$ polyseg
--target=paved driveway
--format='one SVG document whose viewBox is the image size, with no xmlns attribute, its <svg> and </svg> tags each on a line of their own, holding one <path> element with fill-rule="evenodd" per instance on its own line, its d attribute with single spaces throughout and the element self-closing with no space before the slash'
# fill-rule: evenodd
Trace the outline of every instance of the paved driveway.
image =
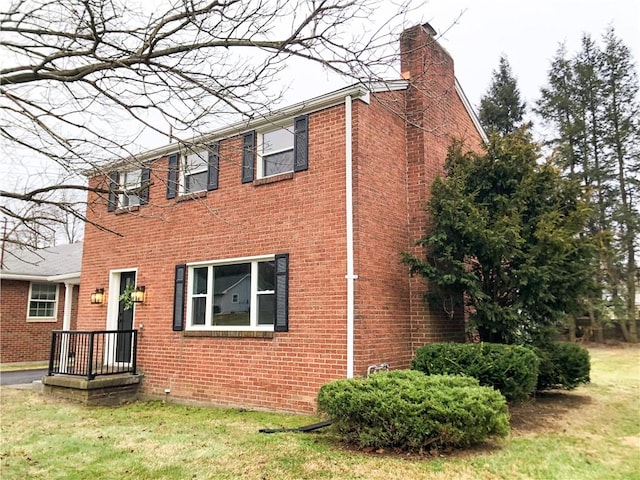
<svg viewBox="0 0 640 480">
<path fill-rule="evenodd" d="M 18 370 L 14 371 L 0 372 L 0 385 L 6 385 L 29 384 L 36 380 L 41 380 L 42 377 L 47 374 L 48 369 L 33 369 L 29 370 Z"/>
</svg>

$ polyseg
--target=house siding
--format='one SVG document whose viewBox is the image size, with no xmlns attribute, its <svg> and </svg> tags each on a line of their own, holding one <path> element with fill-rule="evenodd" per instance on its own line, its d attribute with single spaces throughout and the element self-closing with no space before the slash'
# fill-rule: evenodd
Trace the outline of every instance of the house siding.
<svg viewBox="0 0 640 480">
<path fill-rule="evenodd" d="M 63 329 L 63 319 L 66 290 L 64 284 L 58 284 L 58 295 L 56 321 L 47 322 L 27 321 L 30 281 L 9 280 L 3 279 L 0 283 L 0 363 L 35 362 L 48 360 L 50 351 L 52 330 Z M 77 319 L 78 293 L 78 286 L 74 286 L 73 291 L 71 319 L 72 328 L 75 328 Z"/>
<path fill-rule="evenodd" d="M 279 181 L 261 180 L 242 184 L 243 133 L 219 141 L 220 164 L 218 189 L 189 200 L 166 198 L 167 157 L 152 162 L 148 205 L 126 212 L 107 212 L 107 199 L 90 192 L 88 219 L 118 234 L 86 225 L 80 297 L 88 299 L 94 288 L 105 288 L 108 297 L 118 293 L 108 291 L 110 270 L 137 269 L 137 284 L 146 286 L 145 302 L 135 307 L 134 328 L 139 328 L 138 367 L 145 374 L 141 392 L 150 397 L 165 397 L 185 403 L 229 405 L 276 410 L 312 412 L 315 408 L 317 391 L 323 383 L 347 376 L 347 337 L 345 105 L 341 104 L 308 114 L 308 170 L 280 176 Z M 410 72 L 416 85 L 406 90 L 374 94 L 368 102 L 353 100 L 352 121 L 355 303 L 354 334 L 354 375 L 364 375 L 369 365 L 385 362 L 393 368 L 407 368 L 417 347 L 429 341 L 464 339 L 464 320 L 461 314 L 452 320 L 424 303 L 425 286 L 420 279 L 410 278 L 399 253 L 404 250 L 419 252 L 414 243 L 428 228 L 425 207 L 431 182 L 440 174 L 450 140 L 463 135 L 476 147 L 481 140 L 455 90 L 452 61 L 419 27 L 412 37 L 403 36 L 403 54 L 412 58 L 402 69 Z M 289 329 L 266 336 L 210 336 L 172 331 L 175 265 L 279 253 L 289 253 Z M 105 329 L 107 306 L 89 304 L 88 300 L 80 304 L 80 329 Z M 90 186 L 107 186 L 107 176 L 90 178 Z M 430 67 L 428 76 L 421 70 L 428 60 Z"/>
</svg>

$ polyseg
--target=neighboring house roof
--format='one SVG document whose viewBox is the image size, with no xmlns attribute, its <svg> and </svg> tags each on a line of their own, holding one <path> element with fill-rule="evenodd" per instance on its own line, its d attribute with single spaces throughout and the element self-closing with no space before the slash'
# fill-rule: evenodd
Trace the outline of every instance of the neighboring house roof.
<svg viewBox="0 0 640 480">
<path fill-rule="evenodd" d="M 216 279 L 215 283 L 215 287 L 214 295 L 222 295 L 226 294 L 233 288 L 239 284 L 247 278 L 250 278 L 250 274 L 239 274 L 235 275 L 227 276 Z"/>
<path fill-rule="evenodd" d="M 0 272 L 0 278 L 5 279 L 32 281 L 66 282 L 76 284 L 80 282 L 83 242 L 79 242 L 71 244 L 63 245 L 31 251 L 24 250 L 4 255 L 4 264 Z"/>
</svg>

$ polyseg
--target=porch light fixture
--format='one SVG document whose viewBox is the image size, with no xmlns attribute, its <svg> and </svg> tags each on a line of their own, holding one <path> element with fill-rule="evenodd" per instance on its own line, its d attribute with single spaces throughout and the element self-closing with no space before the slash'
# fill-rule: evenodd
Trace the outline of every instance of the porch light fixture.
<svg viewBox="0 0 640 480">
<path fill-rule="evenodd" d="M 102 304 L 104 301 L 104 288 L 96 288 L 95 292 L 92 293 L 90 297 L 91 301 L 91 304 Z"/>
<path fill-rule="evenodd" d="M 145 290 L 145 286 L 137 286 L 131 293 L 131 301 L 135 303 L 140 303 L 144 302 Z"/>
</svg>

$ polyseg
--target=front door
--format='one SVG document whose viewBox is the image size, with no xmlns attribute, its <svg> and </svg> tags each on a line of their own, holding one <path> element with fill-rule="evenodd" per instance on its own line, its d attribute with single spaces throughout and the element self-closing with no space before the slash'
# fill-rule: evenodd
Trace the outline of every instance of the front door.
<svg viewBox="0 0 640 480">
<path fill-rule="evenodd" d="M 136 271 L 120 272 L 119 302 L 118 309 L 117 331 L 130 331 L 127 333 L 120 333 L 117 335 L 116 350 L 116 362 L 130 363 L 131 359 L 132 339 L 133 320 L 134 307 L 129 303 L 129 308 L 126 308 L 125 302 L 120 297 L 126 290 L 128 286 L 135 287 Z"/>
</svg>

